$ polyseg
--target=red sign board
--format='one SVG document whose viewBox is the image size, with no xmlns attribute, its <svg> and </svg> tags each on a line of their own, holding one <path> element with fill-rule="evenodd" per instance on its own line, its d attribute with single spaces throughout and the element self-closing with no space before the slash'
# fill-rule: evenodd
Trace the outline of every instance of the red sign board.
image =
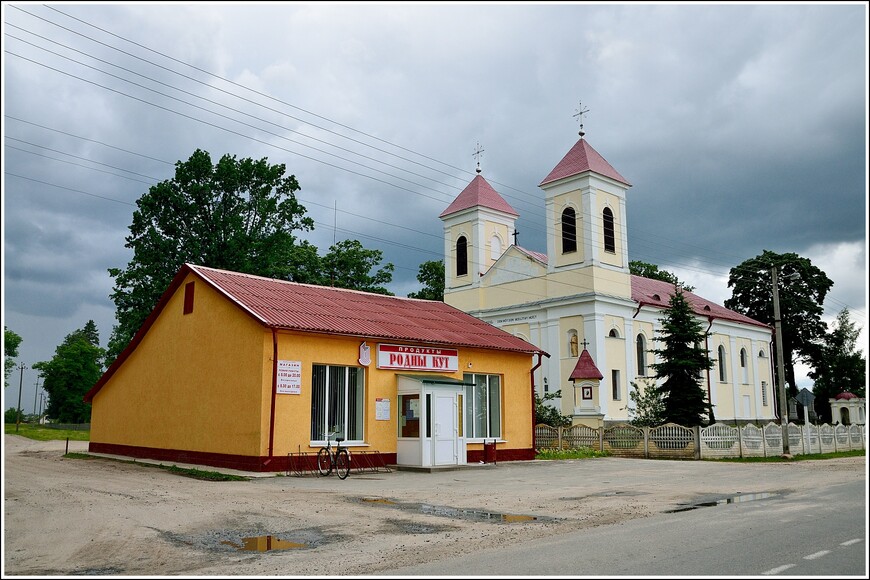
<svg viewBox="0 0 870 580">
<path fill-rule="evenodd" d="M 378 344 L 378 369 L 387 369 L 446 372 L 454 372 L 458 370 L 458 350 L 435 347 L 425 347 L 398 345 L 392 345 Z"/>
</svg>

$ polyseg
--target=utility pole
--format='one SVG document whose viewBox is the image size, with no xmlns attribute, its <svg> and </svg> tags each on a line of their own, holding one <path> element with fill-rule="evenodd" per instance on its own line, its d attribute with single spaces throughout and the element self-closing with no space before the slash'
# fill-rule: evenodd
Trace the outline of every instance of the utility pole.
<svg viewBox="0 0 870 580">
<path fill-rule="evenodd" d="M 780 409 L 780 422 L 782 430 L 782 443 L 784 455 L 790 455 L 789 437 L 788 428 L 788 413 L 787 400 L 785 388 L 784 355 L 781 318 L 778 287 L 778 269 L 776 265 L 771 268 L 774 313 L 775 335 L 777 354 L 777 380 L 779 393 Z M 800 276 L 795 272 L 784 277 L 784 279 L 795 279 Z"/>
<path fill-rule="evenodd" d="M 16 434 L 19 430 L 19 428 L 21 413 L 21 399 L 23 383 L 23 370 L 27 368 L 23 362 L 19 364 L 18 368 L 20 372 L 19 397 L 18 402 L 16 417 Z"/>
<path fill-rule="evenodd" d="M 38 375 L 35 385 L 34 399 L 33 412 L 35 415 L 37 412 L 37 400 L 39 389 L 39 383 L 41 376 L 42 375 Z"/>
</svg>

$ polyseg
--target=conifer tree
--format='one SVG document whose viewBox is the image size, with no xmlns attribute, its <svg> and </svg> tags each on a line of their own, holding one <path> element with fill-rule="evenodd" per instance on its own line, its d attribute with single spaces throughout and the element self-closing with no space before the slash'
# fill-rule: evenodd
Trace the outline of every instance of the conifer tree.
<svg viewBox="0 0 870 580">
<path fill-rule="evenodd" d="M 712 409 L 701 386 L 703 372 L 714 366 L 704 347 L 704 340 L 708 334 L 703 329 L 703 325 L 695 316 L 680 286 L 675 286 L 675 291 L 669 302 L 669 309 L 660 321 L 662 325 L 659 340 L 664 346 L 659 350 L 652 350 L 662 362 L 651 365 L 656 373 L 656 378 L 663 380 L 658 388 L 664 403 L 663 417 L 665 421 L 689 427 L 703 424 L 706 416 L 712 416 Z"/>
</svg>

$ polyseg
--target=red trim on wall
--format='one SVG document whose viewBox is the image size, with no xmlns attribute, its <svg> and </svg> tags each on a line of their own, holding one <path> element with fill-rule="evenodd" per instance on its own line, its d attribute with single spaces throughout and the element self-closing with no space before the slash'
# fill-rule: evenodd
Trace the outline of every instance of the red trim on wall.
<svg viewBox="0 0 870 580">
<path fill-rule="evenodd" d="M 507 461 L 535 460 L 536 454 L 534 449 L 504 449 L 496 447 L 496 462 Z M 484 452 L 481 448 L 480 450 L 467 450 L 467 463 L 471 464 L 476 463 L 484 462 Z"/>
<path fill-rule="evenodd" d="M 134 458 L 150 459 L 167 462 L 191 464 L 255 472 L 284 472 L 293 470 L 316 470 L 316 455 L 311 455 L 291 458 L 287 456 L 273 456 L 271 462 L 267 462 L 268 457 L 234 455 L 228 454 L 144 447 L 94 442 L 89 442 L 89 452 L 124 456 Z M 385 465 L 395 465 L 397 461 L 396 453 L 379 453 Z M 351 464 L 353 467 L 353 452 L 351 451 Z"/>
</svg>

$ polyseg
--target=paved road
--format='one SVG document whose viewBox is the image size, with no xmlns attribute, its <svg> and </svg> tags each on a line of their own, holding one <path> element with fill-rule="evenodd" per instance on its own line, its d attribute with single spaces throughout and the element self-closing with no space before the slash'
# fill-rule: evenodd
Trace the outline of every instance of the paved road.
<svg viewBox="0 0 870 580">
<path fill-rule="evenodd" d="M 858 481 L 829 487 L 824 486 L 806 493 L 759 494 L 739 496 L 743 501 L 729 503 L 727 499 L 648 518 L 541 539 L 432 563 L 386 570 L 386 575 L 452 575 L 659 576 L 744 576 L 777 575 L 855 577 L 866 578 L 868 573 L 866 491 L 865 482 Z"/>
</svg>

